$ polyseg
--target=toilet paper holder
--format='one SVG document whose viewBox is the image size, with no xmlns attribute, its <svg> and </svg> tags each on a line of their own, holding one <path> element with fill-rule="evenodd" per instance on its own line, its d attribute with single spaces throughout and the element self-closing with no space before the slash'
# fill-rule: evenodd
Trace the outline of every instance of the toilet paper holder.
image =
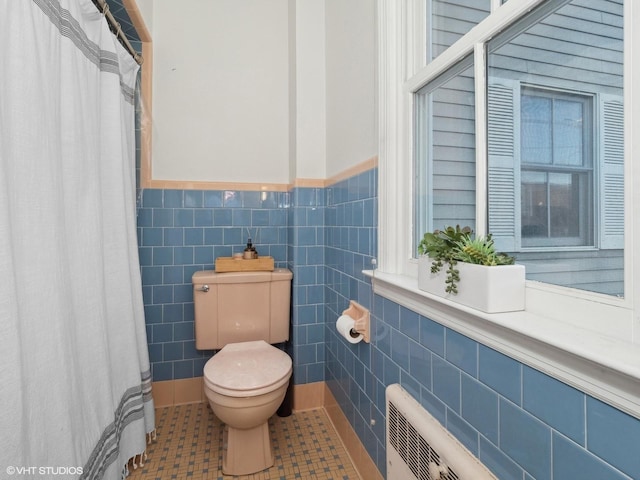
<svg viewBox="0 0 640 480">
<path fill-rule="evenodd" d="M 353 329 L 359 334 L 363 334 L 363 339 L 366 343 L 370 343 L 370 311 L 353 300 L 350 300 L 350 304 L 347 309 L 343 311 L 343 315 L 346 315 L 354 319 L 355 324 Z"/>
</svg>

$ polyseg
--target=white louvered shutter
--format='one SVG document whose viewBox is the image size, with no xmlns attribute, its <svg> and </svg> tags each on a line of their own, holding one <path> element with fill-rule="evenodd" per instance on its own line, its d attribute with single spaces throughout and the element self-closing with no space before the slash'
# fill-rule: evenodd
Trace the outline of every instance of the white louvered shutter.
<svg viewBox="0 0 640 480">
<path fill-rule="evenodd" d="M 488 230 L 493 236 L 497 250 L 505 252 L 512 252 L 518 249 L 520 241 L 521 218 L 520 209 L 520 86 L 518 81 L 489 77 L 488 89 Z"/>
<path fill-rule="evenodd" d="M 600 201 L 600 247 L 604 249 L 620 249 L 624 247 L 624 111 L 622 97 L 602 94 L 599 101 L 600 137 Z"/>
</svg>

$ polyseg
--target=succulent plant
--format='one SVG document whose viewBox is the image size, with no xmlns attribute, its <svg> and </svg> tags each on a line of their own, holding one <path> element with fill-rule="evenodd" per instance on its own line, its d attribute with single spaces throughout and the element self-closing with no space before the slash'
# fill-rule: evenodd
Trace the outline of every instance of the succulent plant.
<svg viewBox="0 0 640 480">
<path fill-rule="evenodd" d="M 443 229 L 425 233 L 418 246 L 418 254 L 426 255 L 432 259 L 431 272 L 435 274 L 442 270 L 445 263 L 447 264 L 445 284 L 445 292 L 454 294 L 458 293 L 458 283 L 460 279 L 459 271 L 456 267 L 457 262 L 462 262 L 487 266 L 510 265 L 515 262 L 515 258 L 506 254 L 497 252 L 491 234 L 484 237 L 474 237 L 472 229 L 467 226 L 462 228 L 457 224 L 456 227 L 448 226 Z"/>
<path fill-rule="evenodd" d="M 454 257 L 458 260 L 463 262 L 488 266 L 507 265 L 514 264 L 515 258 L 503 253 L 496 252 L 491 233 L 485 237 L 477 237 L 473 238 L 469 236 L 462 239 L 456 243 Z"/>
</svg>

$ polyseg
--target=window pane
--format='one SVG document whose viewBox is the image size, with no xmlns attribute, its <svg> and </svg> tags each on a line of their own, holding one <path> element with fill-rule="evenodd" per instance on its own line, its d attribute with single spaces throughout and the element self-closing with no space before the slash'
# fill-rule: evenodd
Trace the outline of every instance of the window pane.
<svg viewBox="0 0 640 480">
<path fill-rule="evenodd" d="M 554 101 L 553 122 L 553 127 L 554 149 L 553 156 L 555 164 L 579 166 L 583 165 L 583 120 L 584 116 L 582 103 L 574 101 L 560 100 Z"/>
<path fill-rule="evenodd" d="M 430 25 L 430 33 L 428 37 L 427 54 L 427 61 L 430 62 L 490 14 L 491 0 L 433 0 L 427 2 L 428 25 Z"/>
<path fill-rule="evenodd" d="M 450 225 L 475 226 L 475 106 L 474 81 L 472 59 L 468 58 L 462 62 L 446 77 L 439 78 L 424 87 L 417 93 L 416 128 L 416 239 L 421 239 L 424 232 Z"/>
<path fill-rule="evenodd" d="M 550 237 L 570 238 L 580 236 L 580 230 L 579 226 L 580 214 L 579 194 L 580 186 L 577 175 L 558 173 L 549 173 L 549 199 L 550 209 L 549 213 L 550 233 Z"/>
<path fill-rule="evenodd" d="M 557 247 L 580 246 L 588 245 L 592 241 L 588 234 L 589 218 L 592 212 L 584 207 L 584 198 L 590 196 L 590 186 L 591 182 L 589 173 L 576 173 L 570 174 L 523 171 L 521 196 L 522 242 L 523 247 Z"/>
<path fill-rule="evenodd" d="M 527 277 L 534 280 L 615 295 L 622 295 L 624 284 L 623 249 L 624 219 L 623 142 L 623 1 L 619 0 L 605 2 L 565 1 L 547 1 L 515 25 L 490 41 L 488 45 L 488 92 L 489 232 L 497 231 L 496 242 L 527 266 Z"/>
<path fill-rule="evenodd" d="M 521 106 L 521 119 L 522 127 L 521 141 L 522 163 L 528 163 L 552 164 L 552 103 L 551 99 L 527 95 L 522 95 Z"/>
<path fill-rule="evenodd" d="M 522 218 L 522 234 L 523 238 L 546 238 L 549 232 L 548 203 L 547 174 L 540 172 L 533 172 L 523 171 L 521 175 L 522 181 L 522 192 L 521 190 L 522 202 L 521 212 Z"/>
</svg>

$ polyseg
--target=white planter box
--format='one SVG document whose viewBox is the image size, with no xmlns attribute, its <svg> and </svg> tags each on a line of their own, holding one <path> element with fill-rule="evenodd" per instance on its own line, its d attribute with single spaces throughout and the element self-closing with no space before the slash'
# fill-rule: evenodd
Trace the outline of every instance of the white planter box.
<svg viewBox="0 0 640 480">
<path fill-rule="evenodd" d="M 421 256 L 419 261 L 418 288 L 427 292 L 487 313 L 497 313 L 524 310 L 525 304 L 525 265 L 485 266 L 458 262 L 456 267 L 459 271 L 458 294 L 446 293 L 446 284 L 445 284 L 447 264 L 444 265 L 442 270 L 436 274 L 431 273 L 432 260 L 426 256 Z"/>
</svg>

